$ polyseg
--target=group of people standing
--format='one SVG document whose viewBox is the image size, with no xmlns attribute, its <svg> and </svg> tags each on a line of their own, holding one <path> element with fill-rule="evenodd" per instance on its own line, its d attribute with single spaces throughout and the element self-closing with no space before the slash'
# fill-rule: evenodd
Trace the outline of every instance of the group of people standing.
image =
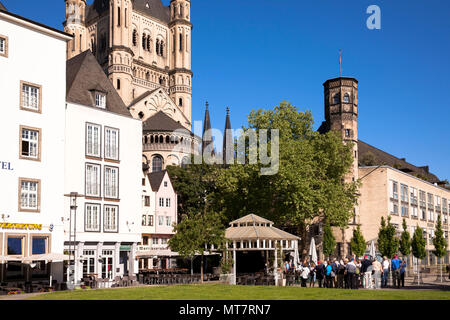
<svg viewBox="0 0 450 320">
<path fill-rule="evenodd" d="M 405 276 L 407 264 L 406 260 L 401 260 L 395 255 L 391 261 L 385 257 L 382 262 L 365 256 L 363 260 L 351 258 L 347 258 L 339 261 L 336 259 L 326 261 L 310 262 L 306 260 L 297 267 L 296 272 L 300 277 L 302 287 L 307 287 L 309 282 L 309 287 L 314 287 L 318 283 L 319 288 L 331 288 L 354 289 L 362 288 L 369 289 L 378 289 L 387 287 L 390 273 L 392 272 L 393 286 L 399 288 L 405 286 Z"/>
</svg>

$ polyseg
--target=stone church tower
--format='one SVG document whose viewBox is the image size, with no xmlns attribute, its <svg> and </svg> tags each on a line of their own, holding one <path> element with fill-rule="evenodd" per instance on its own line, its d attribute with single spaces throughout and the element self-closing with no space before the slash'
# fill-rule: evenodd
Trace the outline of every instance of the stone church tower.
<svg viewBox="0 0 450 320">
<path fill-rule="evenodd" d="M 200 141 L 192 132 L 192 80 L 193 74 L 191 70 L 191 32 L 193 27 L 190 21 L 191 14 L 190 0 L 171 0 L 170 6 L 164 6 L 161 0 L 94 0 L 91 5 L 87 5 L 85 0 L 66 0 L 66 19 L 64 23 L 65 31 L 75 36 L 73 41 L 68 45 L 67 57 L 68 59 L 90 49 L 102 67 L 133 116 L 143 121 L 144 127 L 144 156 L 151 168 L 162 169 L 171 164 L 180 165 L 185 157 L 197 152 Z M 183 129 L 187 132 L 175 134 L 172 132 Z M 173 148 L 182 143 L 184 148 Z M 151 165 L 156 156 L 156 165 Z"/>
<path fill-rule="evenodd" d="M 345 178 L 346 182 L 357 181 L 359 177 L 358 170 L 358 127 L 357 123 L 358 117 L 358 82 L 355 78 L 343 77 L 331 79 L 324 83 L 325 111 L 325 121 L 319 129 L 319 132 L 324 133 L 331 130 L 341 132 L 344 143 L 350 142 L 354 144 L 353 150 L 354 160 L 352 168 Z M 349 255 L 349 242 L 352 237 L 354 228 L 359 222 L 359 209 L 357 205 L 354 209 L 354 214 L 353 218 L 350 222 L 350 227 L 346 230 L 334 230 L 334 232 L 341 256 L 345 256 Z"/>
</svg>

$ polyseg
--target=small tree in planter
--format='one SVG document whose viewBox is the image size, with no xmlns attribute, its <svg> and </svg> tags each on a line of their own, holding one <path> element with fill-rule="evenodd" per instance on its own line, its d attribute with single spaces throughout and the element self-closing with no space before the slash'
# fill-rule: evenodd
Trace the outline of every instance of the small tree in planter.
<svg viewBox="0 0 450 320">
<path fill-rule="evenodd" d="M 417 224 L 417 227 L 414 233 L 411 244 L 412 249 L 412 253 L 415 258 L 419 260 L 423 259 L 426 257 L 425 240 L 423 234 L 423 230 Z M 419 265 L 417 269 L 418 275 L 418 284 L 420 284 L 420 274 Z"/>
<path fill-rule="evenodd" d="M 221 277 L 223 277 L 224 278 L 220 280 L 229 282 L 231 280 L 230 278 L 230 274 L 233 267 L 234 261 L 231 255 L 228 251 L 229 250 L 224 249 L 222 257 L 220 266 L 221 270 Z"/>
<path fill-rule="evenodd" d="M 401 235 L 400 241 L 400 245 L 399 250 L 402 254 L 403 256 L 408 258 L 411 252 L 411 238 L 410 234 L 407 229 L 406 219 L 403 219 L 403 231 Z"/>
<path fill-rule="evenodd" d="M 441 282 L 443 281 L 442 276 L 442 269 L 441 260 L 447 253 L 447 245 L 448 245 L 444 237 L 444 234 L 442 228 L 441 215 L 438 215 L 438 220 L 436 226 L 435 232 L 435 236 L 433 239 L 433 244 L 435 248 L 433 252 L 434 255 L 438 258 L 439 258 L 439 266 L 440 270 Z"/>
<path fill-rule="evenodd" d="M 363 256 L 366 250 L 367 245 L 365 240 L 361 232 L 359 224 L 357 228 L 353 230 L 353 236 L 350 243 L 351 247 L 351 251 L 358 257 L 359 257 Z"/>
<path fill-rule="evenodd" d="M 334 253 L 336 246 L 336 241 L 332 233 L 332 231 L 330 226 L 327 222 L 324 227 L 323 244 L 323 249 L 324 255 L 329 257 Z"/>
</svg>

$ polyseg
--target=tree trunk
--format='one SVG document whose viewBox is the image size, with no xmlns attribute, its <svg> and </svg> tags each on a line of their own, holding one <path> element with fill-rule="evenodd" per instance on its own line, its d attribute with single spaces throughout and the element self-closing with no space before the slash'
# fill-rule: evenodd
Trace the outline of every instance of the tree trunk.
<svg viewBox="0 0 450 320">
<path fill-rule="evenodd" d="M 204 255 L 202 252 L 201 261 L 201 282 L 203 285 L 204 281 L 203 277 L 204 273 Z"/>
</svg>

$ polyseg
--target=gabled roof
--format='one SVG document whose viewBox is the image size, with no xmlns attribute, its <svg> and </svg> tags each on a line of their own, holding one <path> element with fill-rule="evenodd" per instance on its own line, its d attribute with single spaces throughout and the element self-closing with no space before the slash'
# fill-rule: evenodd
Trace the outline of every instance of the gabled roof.
<svg viewBox="0 0 450 320">
<path fill-rule="evenodd" d="M 231 222 L 230 225 L 244 223 L 254 223 L 252 222 L 260 223 L 269 224 L 273 225 L 274 223 L 271 221 L 253 214 L 250 214 L 241 218 Z"/>
<path fill-rule="evenodd" d="M 7 11 L 6 7 L 3 5 L 1 1 L 0 2 L 0 10 L 2 10 Z"/>
<path fill-rule="evenodd" d="M 358 154 L 360 162 L 364 159 L 364 156 L 370 154 L 374 156 L 374 165 L 387 165 L 395 168 L 401 171 L 414 175 L 420 175 L 426 178 L 429 182 L 434 183 L 440 182 L 439 178 L 433 174 L 429 172 L 429 168 L 427 166 L 421 167 L 416 166 L 409 163 L 404 159 L 398 158 L 390 154 L 359 140 L 358 143 Z"/>
<path fill-rule="evenodd" d="M 161 0 L 133 0 L 133 9 L 139 11 L 148 16 L 153 17 L 163 22 L 168 23 L 170 22 L 170 7 L 164 6 Z"/>
<path fill-rule="evenodd" d="M 167 170 L 163 170 L 165 171 L 155 172 L 151 173 L 148 175 L 151 186 L 153 191 L 156 192 L 159 190 L 163 180 L 167 172 Z"/>
<path fill-rule="evenodd" d="M 67 102 L 79 104 L 86 106 L 95 107 L 95 91 L 106 93 L 106 110 L 118 114 L 131 117 L 131 115 L 113 85 L 104 72 L 89 49 L 67 61 L 66 83 L 67 89 Z M 95 108 L 101 110 L 103 109 Z"/>
<path fill-rule="evenodd" d="M 191 132 L 183 126 L 178 122 L 174 120 L 165 113 L 160 111 L 148 119 L 143 123 L 143 132 L 151 131 L 155 131 L 172 132 L 176 130 L 180 130 L 182 129 L 186 131 L 186 133 Z"/>
</svg>

